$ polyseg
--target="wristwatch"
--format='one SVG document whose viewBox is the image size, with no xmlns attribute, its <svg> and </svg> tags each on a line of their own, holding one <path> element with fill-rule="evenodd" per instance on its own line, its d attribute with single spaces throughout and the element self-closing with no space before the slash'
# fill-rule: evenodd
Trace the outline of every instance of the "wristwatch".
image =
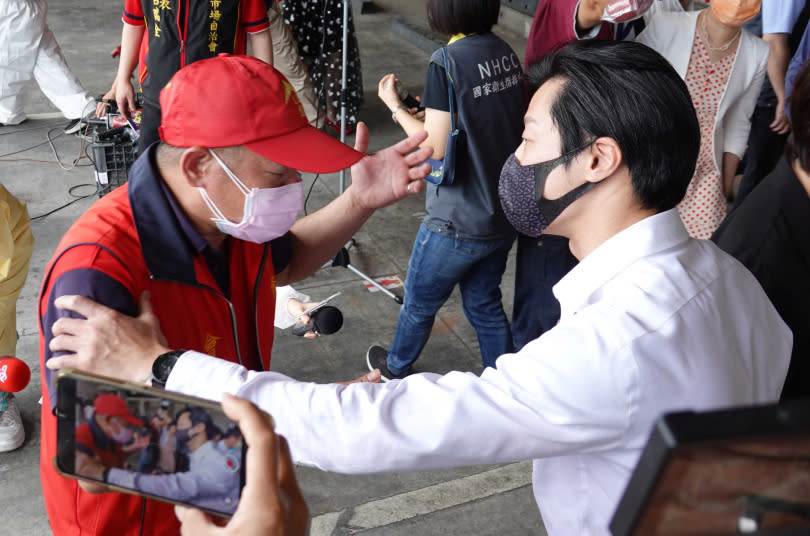
<svg viewBox="0 0 810 536">
<path fill-rule="evenodd" d="M 158 356 L 153 363 L 151 373 L 149 378 L 153 387 L 165 388 L 166 383 L 173 368 L 179 358 L 187 350 L 172 350 Z"/>
<path fill-rule="evenodd" d="M 399 125 L 399 123 L 396 117 L 397 112 L 401 109 L 405 110 L 410 116 L 410 111 L 408 107 L 402 104 L 399 104 L 392 112 L 392 119 L 395 124 Z"/>
</svg>

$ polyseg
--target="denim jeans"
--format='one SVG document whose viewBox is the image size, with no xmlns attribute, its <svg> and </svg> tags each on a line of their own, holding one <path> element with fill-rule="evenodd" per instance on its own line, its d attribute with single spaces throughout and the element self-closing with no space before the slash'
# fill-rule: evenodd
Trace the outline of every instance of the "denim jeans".
<svg viewBox="0 0 810 536">
<path fill-rule="evenodd" d="M 520 350 L 524 345 L 538 337 L 556 325 L 560 317 L 560 305 L 552 291 L 552 287 L 577 264 L 577 260 L 570 252 L 567 239 L 559 236 L 543 235 L 537 239 L 519 234 L 516 261 L 515 288 L 512 322 L 512 329 L 515 351 Z"/>
<path fill-rule="evenodd" d="M 422 223 L 416 237 L 406 277 L 404 303 L 401 309 L 393 343 L 389 349 L 387 365 L 391 373 L 400 374 L 408 371 L 419 356 L 430 335 L 436 314 L 458 283 L 460 288 L 465 315 L 476 331 L 484 367 L 494 367 L 496 359 L 501 355 L 512 351 L 512 339 L 508 320 L 503 308 L 500 284 L 513 238 L 483 241 L 462 239 L 452 236 L 452 230 L 446 234 L 431 231 Z"/>
</svg>

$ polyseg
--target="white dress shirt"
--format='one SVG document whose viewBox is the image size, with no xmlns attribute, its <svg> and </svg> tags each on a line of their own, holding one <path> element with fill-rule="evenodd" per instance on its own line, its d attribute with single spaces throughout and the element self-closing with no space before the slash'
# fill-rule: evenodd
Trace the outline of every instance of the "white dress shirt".
<svg viewBox="0 0 810 536">
<path fill-rule="evenodd" d="M 240 491 L 240 468 L 236 460 L 228 457 L 217 449 L 213 441 L 207 441 L 196 450 L 188 454 L 189 462 L 189 471 L 157 475 L 145 474 L 111 467 L 106 483 L 167 498 L 219 512 L 233 513 L 237 507 Z"/>
<path fill-rule="evenodd" d="M 753 277 L 741 264 L 709 242 L 689 238 L 675 209 L 648 218 L 615 235 L 596 249 L 553 288 L 563 310 L 559 324 L 516 354 L 505 354 L 479 377 L 470 373 L 420 374 L 383 384 L 321 385 L 298 382 L 280 374 L 249 372 L 240 366 L 189 351 L 178 360 L 166 388 L 217 400 L 225 390 L 251 400 L 274 416 L 278 432 L 287 436 L 297 462 L 346 473 L 414 470 L 534 459 L 534 492 L 549 534 L 562 536 L 608 534 L 608 522 L 654 423 L 663 412 L 777 401 L 789 364 L 792 336 Z"/>
</svg>

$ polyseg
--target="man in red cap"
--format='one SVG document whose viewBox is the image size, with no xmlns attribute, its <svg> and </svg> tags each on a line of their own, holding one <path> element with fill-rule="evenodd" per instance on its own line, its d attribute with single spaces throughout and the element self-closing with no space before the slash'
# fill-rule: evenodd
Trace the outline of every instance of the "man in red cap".
<svg viewBox="0 0 810 536">
<path fill-rule="evenodd" d="M 88 421 L 76 428 L 77 473 L 83 474 L 82 467 L 84 458 L 91 458 L 107 467 L 122 468 L 128 454 L 145 446 L 149 438 L 144 436 L 145 442 L 132 441 L 137 435 L 132 431 L 132 426 L 142 427 L 144 423 L 132 415 L 125 401 L 115 394 L 106 393 L 98 395 L 93 403 L 94 412 Z"/>
<path fill-rule="evenodd" d="M 148 148 L 131 167 L 128 184 L 99 200 L 67 231 L 46 270 L 39 300 L 43 392 L 41 470 L 44 497 L 53 534 L 176 535 L 180 529 L 169 505 L 120 494 L 92 496 L 82 491 L 76 482 L 57 475 L 50 462 L 56 451 L 56 424 L 51 409 L 55 401 L 51 372 L 44 365 L 53 355 L 48 347 L 54 321 L 69 314 L 53 306 L 55 298 L 69 294 L 83 295 L 125 313 L 137 315 L 140 300 L 150 300 L 171 347 L 200 350 L 258 371 L 270 368 L 276 286 L 303 279 L 325 264 L 350 238 L 376 209 L 423 189 L 421 180 L 430 170 L 424 163 L 431 150 L 416 149 L 426 136 L 422 133 L 367 157 L 368 130 L 358 124 L 355 150 L 310 126 L 299 101 L 288 81 L 267 63 L 245 56 L 223 55 L 182 68 L 161 92 L 161 142 Z M 352 185 L 325 208 L 296 221 L 304 202 L 299 171 L 329 173 L 352 166 Z M 163 355 L 152 383 L 160 385 L 177 355 Z"/>
</svg>

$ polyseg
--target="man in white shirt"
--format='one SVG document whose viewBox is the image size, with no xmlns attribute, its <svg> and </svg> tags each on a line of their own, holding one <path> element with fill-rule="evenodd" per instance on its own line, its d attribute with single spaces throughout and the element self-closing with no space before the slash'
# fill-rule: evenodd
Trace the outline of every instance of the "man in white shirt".
<svg viewBox="0 0 810 536">
<path fill-rule="evenodd" d="M 353 473 L 411 470 L 534 459 L 534 491 L 549 535 L 602 535 L 656 418 L 665 412 L 777 401 L 790 359 L 791 335 L 751 273 L 711 243 L 689 238 L 675 209 L 691 178 L 698 151 L 699 127 L 685 83 L 659 54 L 634 42 L 578 42 L 546 57 L 528 72 L 531 84 L 538 86 L 525 117 L 524 141 L 504 167 L 500 190 L 505 212 L 521 233 L 536 234 L 543 230 L 569 238 L 572 252 L 582 261 L 553 288 L 563 310 L 559 324 L 515 354 L 505 354 L 479 377 L 470 373 L 418 374 L 384 384 L 320 385 L 298 382 L 277 373 L 256 373 L 199 353 L 187 352 L 173 361 L 166 388 L 215 400 L 230 392 L 251 400 L 275 417 L 278 432 L 287 437 L 296 461 L 334 471 Z M 84 298 L 60 297 L 57 305 L 83 314 L 88 320 L 61 318 L 55 325 L 51 349 L 78 353 L 50 359 L 48 367 L 85 366 L 131 380 L 144 380 L 154 363 L 164 365 L 168 354 L 148 307 L 138 319 L 119 317 Z"/>
<path fill-rule="evenodd" d="M 215 425 L 209 413 L 204 408 L 188 406 L 178 413 L 175 436 L 178 450 L 187 454 L 189 464 L 187 470 L 164 474 L 146 474 L 126 469 L 105 466 L 100 460 L 88 457 L 84 458 L 77 472 L 94 480 L 129 489 L 164 497 L 225 513 L 234 513 L 239 499 L 241 454 L 237 457 L 220 451 L 212 438 Z"/>
</svg>

